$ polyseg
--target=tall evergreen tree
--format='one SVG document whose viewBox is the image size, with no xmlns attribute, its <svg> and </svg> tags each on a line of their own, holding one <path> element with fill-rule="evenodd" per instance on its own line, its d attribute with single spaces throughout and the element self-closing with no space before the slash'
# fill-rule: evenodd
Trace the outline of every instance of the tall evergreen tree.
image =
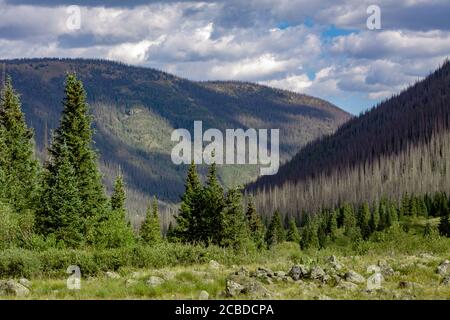
<svg viewBox="0 0 450 320">
<path fill-rule="evenodd" d="M 125 189 L 123 178 L 121 174 L 119 174 L 116 178 L 114 185 L 114 189 L 110 199 L 111 207 L 112 210 L 125 211 L 125 202 L 126 198 Z"/>
<path fill-rule="evenodd" d="M 158 243 L 162 241 L 160 221 L 159 220 L 158 205 L 156 197 L 153 202 L 152 206 L 148 206 L 145 219 L 141 227 L 140 232 L 141 239 L 148 244 L 154 244 Z"/>
<path fill-rule="evenodd" d="M 361 236 L 362 234 L 363 239 L 367 240 L 369 238 L 371 231 L 370 223 L 371 213 L 369 207 L 367 203 L 363 203 L 365 204 L 361 205 L 358 211 L 357 223 L 361 231 Z"/>
<path fill-rule="evenodd" d="M 193 242 L 200 239 L 200 218 L 201 212 L 200 203 L 202 188 L 195 164 L 192 162 L 188 170 L 185 186 L 185 191 L 181 199 L 181 204 L 178 215 L 175 217 L 177 223 L 173 235 L 180 240 L 184 242 Z"/>
<path fill-rule="evenodd" d="M 263 244 L 264 242 L 264 226 L 259 215 L 257 214 L 253 198 L 250 197 L 248 202 L 246 214 L 246 218 L 248 227 L 248 229 L 253 240 L 259 249 Z"/>
<path fill-rule="evenodd" d="M 12 87 L 11 79 L 8 77 L 1 94 L 0 111 L 0 197 L 18 211 L 29 208 L 34 209 L 37 202 L 38 188 L 39 164 L 34 155 L 34 150 L 33 131 L 27 127 L 18 95 Z"/>
<path fill-rule="evenodd" d="M 223 227 L 222 236 L 219 243 L 223 246 L 231 247 L 237 250 L 245 247 L 247 240 L 249 240 L 248 230 L 246 226 L 246 219 L 242 205 L 242 198 L 241 191 L 237 188 L 233 188 L 228 191 L 225 201 L 225 205 L 223 215 L 224 222 L 223 223 Z"/>
<path fill-rule="evenodd" d="M 40 233 L 46 236 L 52 235 L 59 241 L 63 242 L 72 247 L 79 247 L 85 243 L 85 238 L 82 232 L 83 221 L 79 213 L 83 206 L 82 201 L 79 195 L 78 182 L 75 175 L 75 171 L 69 158 L 69 152 L 66 145 L 62 144 L 60 150 L 59 157 L 55 159 L 52 166 L 44 173 L 44 185 L 41 197 L 40 206 L 36 214 L 36 225 Z"/>
<path fill-rule="evenodd" d="M 276 211 L 273 216 L 267 229 L 266 236 L 266 243 L 267 243 L 269 247 L 282 242 L 285 240 L 285 232 L 281 221 L 281 217 L 280 212 Z"/>
<path fill-rule="evenodd" d="M 299 243 L 300 239 L 300 235 L 297 227 L 296 222 L 294 218 L 291 218 L 289 222 L 289 225 L 288 230 L 286 234 L 286 240 L 289 241 L 297 243 Z"/>
<path fill-rule="evenodd" d="M 206 184 L 201 194 L 201 208 L 199 232 L 201 234 L 200 239 L 206 243 L 212 242 L 214 244 L 219 244 L 223 233 L 224 223 L 223 208 L 224 210 L 224 191 L 217 177 L 217 170 L 216 165 L 214 162 L 209 168 Z"/>
<path fill-rule="evenodd" d="M 92 131 L 91 126 L 92 118 L 89 114 L 88 106 L 86 102 L 86 94 L 80 80 L 78 80 L 74 74 L 69 74 L 66 79 L 65 90 L 64 107 L 60 124 L 55 133 L 53 141 L 49 150 L 50 159 L 45 168 L 50 172 L 54 171 L 53 166 L 61 160 L 63 145 L 67 146 L 69 160 L 74 170 L 74 176 L 77 181 L 79 197 L 82 203 L 81 209 L 78 213 L 82 218 L 84 222 L 82 233 L 89 234 L 95 233 L 95 229 L 99 221 L 107 218 L 107 200 L 101 180 L 101 176 L 97 166 L 97 158 L 92 146 Z"/>
</svg>

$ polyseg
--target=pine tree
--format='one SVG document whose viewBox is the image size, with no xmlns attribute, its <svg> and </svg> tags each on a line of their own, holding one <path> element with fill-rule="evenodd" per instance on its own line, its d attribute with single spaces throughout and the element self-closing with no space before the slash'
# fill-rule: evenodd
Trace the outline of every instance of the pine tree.
<svg viewBox="0 0 450 320">
<path fill-rule="evenodd" d="M 301 249 L 315 248 L 319 248 L 318 227 L 317 219 L 316 217 L 312 217 L 308 214 L 307 214 L 305 215 L 304 216 L 304 223 L 300 233 L 300 245 Z"/>
<path fill-rule="evenodd" d="M 264 226 L 261 220 L 259 215 L 257 214 L 253 199 L 254 198 L 250 197 L 248 202 L 246 214 L 247 225 L 250 233 L 251 237 L 258 248 L 262 247 L 264 243 Z"/>
<path fill-rule="evenodd" d="M 379 209 L 378 205 L 374 204 L 372 206 L 372 211 L 370 221 L 369 223 L 371 232 L 372 233 L 378 230 L 380 220 Z"/>
<path fill-rule="evenodd" d="M 192 162 L 188 170 L 185 186 L 185 191 L 181 199 L 181 205 L 179 210 L 179 214 L 175 217 L 177 224 L 174 230 L 174 236 L 184 242 L 193 242 L 201 238 L 200 222 L 201 214 L 200 201 L 201 197 L 202 187 L 197 172 L 196 165 Z"/>
<path fill-rule="evenodd" d="M 70 162 L 68 149 L 66 145 L 62 144 L 60 149 L 60 153 L 49 170 L 45 172 L 44 179 L 44 186 L 40 203 L 40 207 L 36 213 L 36 225 L 40 233 L 46 236 L 53 235 L 56 240 L 63 242 L 72 247 L 78 247 L 84 244 L 84 238 L 81 231 L 83 222 L 79 213 L 82 208 L 82 200 L 79 195 L 78 182 L 75 176 L 75 170 Z"/>
<path fill-rule="evenodd" d="M 439 234 L 443 236 L 450 237 L 450 215 L 448 214 L 440 217 L 440 221 L 438 226 Z"/>
<path fill-rule="evenodd" d="M 286 240 L 289 241 L 297 243 L 301 242 L 300 241 L 300 235 L 297 227 L 296 222 L 294 218 L 291 218 L 289 222 L 289 227 L 286 236 Z"/>
<path fill-rule="evenodd" d="M 267 229 L 266 236 L 266 242 L 268 245 L 270 247 L 278 243 L 279 243 L 283 242 L 285 238 L 285 234 L 283 226 L 282 227 L 281 216 L 280 214 L 277 210 L 272 217 L 272 218 Z"/>
<path fill-rule="evenodd" d="M 89 237 L 95 233 L 95 229 L 100 221 L 107 218 L 107 201 L 103 186 L 101 182 L 101 176 L 97 166 L 97 160 L 96 155 L 92 147 L 92 131 L 91 126 L 92 118 L 88 113 L 88 106 L 86 102 L 86 95 L 82 83 L 78 80 L 74 74 L 69 74 L 66 79 L 64 106 L 60 125 L 56 131 L 49 151 L 50 159 L 45 168 L 50 172 L 54 171 L 53 166 L 61 160 L 63 146 L 66 145 L 68 150 L 68 157 L 71 164 L 74 169 L 74 177 L 77 181 L 79 197 L 81 199 L 82 205 L 78 213 L 83 218 L 83 230 L 80 231 Z"/>
<path fill-rule="evenodd" d="M 162 241 L 161 230 L 158 211 L 158 205 L 156 197 L 153 202 L 153 205 L 148 207 L 147 210 L 146 217 L 141 227 L 140 232 L 141 239 L 146 243 L 151 245 L 156 244 Z"/>
<path fill-rule="evenodd" d="M 217 177 L 217 172 L 216 165 L 214 162 L 209 168 L 206 184 L 201 194 L 201 205 L 199 230 L 201 242 L 207 243 L 220 244 L 221 238 L 223 234 L 224 222 L 223 210 L 224 208 L 224 191 Z"/>
<path fill-rule="evenodd" d="M 337 238 L 338 225 L 337 222 L 337 216 L 338 214 L 336 210 L 335 212 L 331 212 L 329 215 L 329 236 L 331 240 L 331 241 L 335 241 Z"/>
<path fill-rule="evenodd" d="M 371 213 L 369 207 L 367 203 L 364 203 L 359 209 L 358 213 L 357 222 L 360 229 L 361 230 L 361 234 L 364 240 L 368 239 L 371 233 L 371 229 L 370 224 Z"/>
<path fill-rule="evenodd" d="M 14 90 L 11 83 L 11 79 L 8 77 L 1 95 L 0 108 L 0 196 L 4 202 L 8 203 L 17 211 L 25 209 L 34 209 L 37 203 L 37 198 L 39 190 L 39 164 L 34 155 L 34 150 L 33 131 L 27 127 L 18 94 Z"/>
<path fill-rule="evenodd" d="M 241 191 L 237 188 L 233 188 L 228 191 L 225 201 L 225 205 L 223 215 L 223 227 L 222 236 L 220 240 L 220 245 L 227 247 L 231 247 L 236 250 L 245 248 L 246 243 L 249 239 L 246 226 L 246 217 L 245 217 L 242 205 L 242 198 Z"/>
<path fill-rule="evenodd" d="M 124 184 L 122 175 L 120 173 L 115 180 L 113 193 L 110 200 L 112 210 L 125 211 L 125 203 L 126 197 Z"/>
<path fill-rule="evenodd" d="M 110 199 L 110 208 L 107 213 L 107 214 L 99 223 L 95 231 L 95 244 L 97 247 L 110 248 L 114 248 L 121 247 L 133 244 L 135 239 L 134 233 L 130 223 L 126 221 L 126 207 L 125 209 L 126 196 L 125 187 L 122 176 L 120 173 L 116 178 L 114 185 L 114 189 Z"/>
</svg>

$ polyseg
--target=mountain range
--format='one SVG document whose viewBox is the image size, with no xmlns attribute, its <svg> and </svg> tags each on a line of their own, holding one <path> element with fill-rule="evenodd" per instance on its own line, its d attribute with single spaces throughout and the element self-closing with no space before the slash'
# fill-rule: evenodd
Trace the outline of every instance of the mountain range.
<svg viewBox="0 0 450 320">
<path fill-rule="evenodd" d="M 309 142 L 319 137 L 333 133 L 340 125 L 350 119 L 351 115 L 328 102 L 317 98 L 247 82 L 225 81 L 195 82 L 153 69 L 130 66 L 112 61 L 77 59 L 30 59 L 0 60 L 4 72 L 12 77 L 14 87 L 21 96 L 22 107 L 26 115 L 27 123 L 34 128 L 38 155 L 43 161 L 46 157 L 46 148 L 51 141 L 51 131 L 58 126 L 64 91 L 64 80 L 67 72 L 75 72 L 84 84 L 94 121 L 94 139 L 106 185 L 110 189 L 114 178 L 119 170 L 123 173 L 129 192 L 129 209 L 140 210 L 147 197 L 156 196 L 162 201 L 176 203 L 184 189 L 185 165 L 178 166 L 171 163 L 170 152 L 175 143 L 170 140 L 172 130 L 184 127 L 192 132 L 194 120 L 202 120 L 204 129 L 215 128 L 222 130 L 229 128 L 280 128 L 280 155 L 282 163 L 287 161 Z M 259 171 L 256 165 L 224 165 L 219 167 L 219 178 L 225 186 L 244 184 L 256 179 Z M 206 168 L 200 166 L 200 172 L 204 176 Z"/>
</svg>

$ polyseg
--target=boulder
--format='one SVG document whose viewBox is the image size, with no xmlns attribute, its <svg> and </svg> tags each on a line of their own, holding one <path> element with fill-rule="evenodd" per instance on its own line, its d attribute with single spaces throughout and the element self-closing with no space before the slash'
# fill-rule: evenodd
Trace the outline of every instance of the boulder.
<svg viewBox="0 0 450 320">
<path fill-rule="evenodd" d="M 234 297 L 242 293 L 243 293 L 244 288 L 245 287 L 240 284 L 232 280 L 227 280 L 226 283 L 226 287 L 225 292 L 227 297 Z"/>
<path fill-rule="evenodd" d="M 25 278 L 21 278 L 20 280 L 19 278 L 19 283 L 27 288 L 29 288 L 30 290 L 32 283 L 31 285 L 31 281 L 29 281 L 29 280 Z"/>
<path fill-rule="evenodd" d="M 443 278 L 440 284 L 446 286 L 450 285 L 450 276 L 447 276 Z"/>
<path fill-rule="evenodd" d="M 208 300 L 209 298 L 209 293 L 207 291 L 203 290 L 202 290 L 199 295 L 198 299 L 201 300 Z"/>
<path fill-rule="evenodd" d="M 294 281 L 306 278 L 309 276 L 309 271 L 307 267 L 303 265 L 294 265 L 290 270 L 288 273 L 288 277 L 289 275 Z"/>
<path fill-rule="evenodd" d="M 235 275 L 242 276 L 246 277 L 249 276 L 250 273 L 249 270 L 244 267 L 241 267 L 241 268 L 233 273 Z"/>
<path fill-rule="evenodd" d="M 209 263 L 209 268 L 215 270 L 220 269 L 221 267 L 221 266 L 218 262 L 214 260 L 210 260 Z"/>
<path fill-rule="evenodd" d="M 450 262 L 449 260 L 445 260 L 438 266 L 436 271 L 439 275 L 444 276 L 448 275 L 450 272 Z"/>
<path fill-rule="evenodd" d="M 324 282 L 326 282 L 328 278 L 328 276 L 324 270 L 320 267 L 316 266 L 312 268 L 310 272 L 310 278 L 314 280 L 318 280 Z"/>
<path fill-rule="evenodd" d="M 265 298 L 270 298 L 272 295 L 269 290 L 266 289 L 263 285 L 256 281 L 249 281 L 244 287 L 243 292 L 242 290 L 243 293 L 248 295 L 252 298 L 256 299 Z"/>
<path fill-rule="evenodd" d="M 251 275 L 251 276 L 259 278 L 271 277 L 274 275 L 273 271 L 267 268 L 262 267 L 258 267 Z"/>
<path fill-rule="evenodd" d="M 412 289 L 419 288 L 422 286 L 419 284 L 414 282 L 404 281 L 400 281 L 398 287 L 400 289 Z"/>
<path fill-rule="evenodd" d="M 134 286 L 138 284 L 138 281 L 135 279 L 127 279 L 125 283 L 126 288 L 127 287 L 131 287 Z"/>
<path fill-rule="evenodd" d="M 332 255 L 333 256 L 328 257 L 327 262 L 333 270 L 340 271 L 343 267 L 343 265 L 337 260 L 336 256 Z"/>
<path fill-rule="evenodd" d="M 351 282 L 345 281 L 341 281 L 336 287 L 336 288 L 344 290 L 354 290 L 358 289 L 358 286 L 355 284 Z"/>
<path fill-rule="evenodd" d="M 381 272 L 381 268 L 379 266 L 375 265 L 369 265 L 367 268 L 366 272 L 369 274 L 377 273 Z"/>
<path fill-rule="evenodd" d="M 395 272 L 392 267 L 389 266 L 384 260 L 380 260 L 378 263 L 378 265 L 381 271 L 380 270 L 381 274 L 385 277 L 388 277 L 394 275 L 395 273 Z"/>
<path fill-rule="evenodd" d="M 2 295 L 6 295 L 18 297 L 24 297 L 30 294 L 30 290 L 25 286 L 13 280 L 8 280 L 6 281 L 0 281 L 0 296 Z"/>
<path fill-rule="evenodd" d="M 166 281 L 160 277 L 155 276 L 151 276 L 147 281 L 146 284 L 151 287 L 155 287 L 160 285 L 164 283 Z"/>
<path fill-rule="evenodd" d="M 363 277 L 363 276 L 352 270 L 351 270 L 347 272 L 344 277 L 346 281 L 347 281 L 358 284 L 363 283 L 367 280 Z"/>
<path fill-rule="evenodd" d="M 121 277 L 118 273 L 111 271 L 109 271 L 105 273 L 105 276 L 109 279 L 120 279 Z"/>
<path fill-rule="evenodd" d="M 384 280 L 382 273 L 378 272 L 376 272 L 367 279 L 367 290 L 369 291 L 380 290 L 382 287 L 382 283 Z"/>
</svg>

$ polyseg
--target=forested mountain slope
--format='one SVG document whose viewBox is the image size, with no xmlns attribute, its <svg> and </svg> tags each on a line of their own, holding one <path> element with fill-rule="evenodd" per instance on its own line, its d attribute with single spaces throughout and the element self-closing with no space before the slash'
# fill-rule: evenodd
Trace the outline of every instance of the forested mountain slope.
<svg viewBox="0 0 450 320">
<path fill-rule="evenodd" d="M 300 215 L 303 210 L 310 212 L 347 201 L 355 203 L 375 201 L 383 196 L 398 200 L 403 193 L 430 193 L 436 191 L 450 192 L 450 64 L 447 60 L 439 69 L 422 81 L 346 123 L 333 134 L 311 142 L 280 169 L 278 175 L 262 177 L 249 186 L 247 190 L 255 193 L 260 210 L 269 213 L 276 209 L 294 215 Z"/>
<path fill-rule="evenodd" d="M 94 118 L 96 147 L 99 151 L 103 174 L 109 187 L 120 166 L 131 193 L 131 199 L 140 199 L 141 195 L 155 195 L 161 200 L 177 202 L 182 191 L 186 167 L 173 165 L 169 156 L 174 143 L 169 140 L 173 128 L 186 128 L 192 131 L 193 120 L 202 120 L 204 129 L 211 127 L 220 129 L 231 128 L 279 128 L 281 159 L 286 161 L 308 142 L 322 135 L 333 132 L 337 127 L 350 118 L 350 115 L 329 103 L 320 99 L 249 83 L 233 82 L 194 82 L 149 68 L 133 67 L 113 62 L 97 60 L 45 59 L 0 60 L 5 68 L 5 73 L 12 77 L 13 85 L 21 95 L 21 100 L 28 124 L 34 128 L 36 143 L 41 156 L 45 158 L 45 146 L 49 143 L 52 129 L 57 127 L 62 107 L 64 79 L 67 72 L 74 71 L 84 84 Z M 255 180 L 258 171 L 255 166 L 225 166 L 219 169 L 219 177 L 226 186 Z"/>
</svg>

